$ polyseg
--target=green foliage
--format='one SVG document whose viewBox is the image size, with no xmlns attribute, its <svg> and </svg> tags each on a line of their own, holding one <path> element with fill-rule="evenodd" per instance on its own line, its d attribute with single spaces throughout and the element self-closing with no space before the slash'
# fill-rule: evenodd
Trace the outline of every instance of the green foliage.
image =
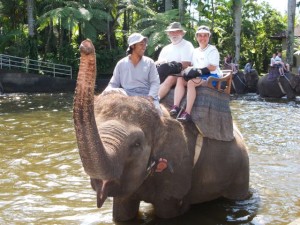
<svg viewBox="0 0 300 225">
<path fill-rule="evenodd" d="M 179 20 L 178 1 L 172 0 L 173 9 L 164 13 L 164 1 L 120 0 L 75 0 L 71 1 L 57 0 L 35 0 L 35 25 L 38 32 L 33 39 L 29 39 L 28 34 L 26 1 L 8 0 L 1 0 L 0 5 L 0 52 L 21 57 L 38 57 L 32 54 L 37 50 L 39 59 L 71 65 L 76 72 L 79 56 L 78 47 L 82 40 L 89 38 L 94 42 L 96 48 L 99 74 L 111 74 L 117 61 L 124 56 L 127 45 L 127 36 L 133 32 L 140 32 L 149 38 L 148 48 L 146 54 L 156 60 L 161 48 L 169 43 L 165 30 L 170 23 Z M 240 63 L 242 67 L 249 59 L 255 62 L 255 68 L 261 71 L 266 71 L 269 60 L 273 52 L 281 50 L 282 46 L 280 42 L 269 37 L 279 33 L 287 28 L 287 17 L 280 14 L 274 10 L 267 4 L 259 4 L 254 0 L 243 0 Z M 195 29 L 200 25 L 205 24 L 211 27 L 213 34 L 210 42 L 218 47 L 222 59 L 228 53 L 234 55 L 235 45 L 233 26 L 232 0 L 193 0 L 185 2 L 184 16 L 182 24 L 187 32 L 185 38 L 193 43 L 195 47 L 199 46 L 194 37 Z M 299 49 L 297 42 L 295 48 Z"/>
<path fill-rule="evenodd" d="M 116 64 L 121 58 L 125 57 L 125 53 L 124 49 L 120 48 L 116 48 L 118 49 L 106 50 L 101 50 L 97 51 L 96 58 L 97 56 L 97 73 L 100 78 L 106 78 L 110 76 L 113 72 L 113 70 Z"/>
<path fill-rule="evenodd" d="M 172 22 L 179 21 L 179 11 L 176 9 L 162 13 L 152 14 L 147 18 L 142 18 L 136 22 L 136 27 L 139 27 L 141 33 L 149 38 L 147 50 L 148 55 L 156 60 L 161 49 L 161 48 L 170 43 L 165 31 L 168 25 Z M 189 16 L 191 15 L 186 15 L 184 22 L 185 21 L 182 25 L 187 32 L 185 36 L 185 39 L 195 42 L 194 36 L 195 32 L 193 27 L 189 26 L 194 19 Z"/>
</svg>

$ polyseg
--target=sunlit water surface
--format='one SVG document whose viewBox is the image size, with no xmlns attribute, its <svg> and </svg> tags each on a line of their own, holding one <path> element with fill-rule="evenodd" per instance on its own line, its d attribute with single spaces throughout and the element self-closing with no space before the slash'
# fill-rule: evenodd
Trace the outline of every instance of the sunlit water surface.
<svg viewBox="0 0 300 225">
<path fill-rule="evenodd" d="M 73 126 L 72 111 L 73 98 L 72 94 L 48 94 L 26 95 L 18 94 L 12 95 L 0 96 L 0 169 L 1 173 L 0 182 L 0 224 L 117 224 L 112 221 L 112 200 L 108 199 L 101 209 L 96 208 L 95 194 L 90 187 L 89 180 L 82 167 L 77 148 Z M 153 215 L 151 205 L 145 203 L 141 204 L 139 216 L 136 220 L 125 224 L 136 225 L 193 225 L 248 224 L 261 225 L 268 224 L 277 225 L 286 224 L 300 217 L 300 119 L 300 98 L 295 101 L 279 100 L 264 100 L 254 95 L 247 95 L 238 97 L 232 96 L 231 103 L 232 115 L 243 135 L 249 150 L 250 166 L 250 177 L 251 197 L 247 200 L 234 202 L 219 200 L 193 207 L 188 213 L 175 219 L 167 220 L 156 219 Z"/>
</svg>

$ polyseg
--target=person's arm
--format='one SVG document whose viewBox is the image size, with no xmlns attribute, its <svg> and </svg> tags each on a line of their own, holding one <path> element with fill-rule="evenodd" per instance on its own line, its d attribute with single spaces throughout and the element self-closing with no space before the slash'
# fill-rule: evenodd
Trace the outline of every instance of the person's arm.
<svg viewBox="0 0 300 225">
<path fill-rule="evenodd" d="M 121 67 L 120 63 L 117 63 L 116 67 L 114 69 L 113 74 L 107 86 L 104 91 L 104 92 L 107 91 L 112 90 L 114 88 L 119 88 L 121 86 L 120 77 L 120 65 Z"/>
<path fill-rule="evenodd" d="M 182 69 L 185 69 L 193 64 L 191 62 L 192 60 L 194 50 L 194 46 L 190 42 L 186 42 L 185 48 L 181 55 L 181 59 Z"/>
<path fill-rule="evenodd" d="M 211 71 L 215 71 L 218 67 L 219 66 L 220 56 L 218 51 L 217 48 L 215 48 L 209 53 L 208 58 L 208 64 L 207 68 Z"/>
<path fill-rule="evenodd" d="M 155 61 L 156 66 L 157 65 L 165 63 L 167 63 L 166 57 L 167 59 L 166 54 L 167 56 L 166 47 L 167 46 L 163 47 L 158 57 L 157 61 Z"/>
</svg>

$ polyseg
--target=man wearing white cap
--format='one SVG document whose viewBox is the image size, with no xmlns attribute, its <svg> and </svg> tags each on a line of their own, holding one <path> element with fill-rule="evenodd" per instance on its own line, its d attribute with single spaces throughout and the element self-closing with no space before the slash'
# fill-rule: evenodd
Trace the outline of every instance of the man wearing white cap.
<svg viewBox="0 0 300 225">
<path fill-rule="evenodd" d="M 211 35 L 210 29 L 206 26 L 200 26 L 196 32 L 196 38 L 200 47 L 194 49 L 192 60 L 192 68 L 187 68 L 184 72 L 183 77 L 178 78 L 177 83 L 175 88 L 174 99 L 174 104 L 170 112 L 171 115 L 176 115 L 180 112 L 179 106 L 182 99 L 185 93 L 185 86 L 187 86 L 187 103 L 185 111 L 178 117 L 178 120 L 183 121 L 187 121 L 191 120 L 191 116 L 190 116 L 193 105 L 196 98 L 196 87 L 202 85 L 206 85 L 208 77 L 212 76 L 217 78 L 222 77 L 222 73 L 219 67 L 220 56 L 218 51 L 216 47 L 209 44 L 209 39 Z"/>
<path fill-rule="evenodd" d="M 156 107 L 159 108 L 158 93 L 159 88 L 160 84 L 159 76 L 154 61 L 150 58 L 144 55 L 147 46 L 148 38 L 138 33 L 132 33 L 128 39 L 128 43 L 127 56 L 121 59 L 117 64 L 114 70 L 113 75 L 107 87 L 103 92 L 103 94 L 112 91 L 119 91 L 125 93 L 130 96 L 149 96 L 149 98 L 153 99 Z"/>
<path fill-rule="evenodd" d="M 180 69 L 175 73 L 180 73 L 182 69 L 184 69 L 191 65 L 192 54 L 194 49 L 192 43 L 184 39 L 183 38 L 186 32 L 182 27 L 180 23 L 174 22 L 167 27 L 166 32 L 171 42 L 171 43 L 164 47 L 161 51 L 159 55 L 158 59 L 156 63 L 158 65 L 166 63 L 172 63 L 172 66 L 179 67 L 173 64 L 176 62 L 180 64 Z M 164 98 L 173 86 L 176 84 L 177 78 L 176 76 L 167 76 L 165 80 L 161 83 L 159 91 L 159 97 Z M 159 72 L 160 70 L 159 66 L 158 68 Z"/>
</svg>

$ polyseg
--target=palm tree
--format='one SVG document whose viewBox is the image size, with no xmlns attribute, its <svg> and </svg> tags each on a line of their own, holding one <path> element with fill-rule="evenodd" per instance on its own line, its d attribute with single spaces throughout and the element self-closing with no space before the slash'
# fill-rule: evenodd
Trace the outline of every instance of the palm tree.
<svg viewBox="0 0 300 225">
<path fill-rule="evenodd" d="M 293 59 L 294 41 L 294 32 L 295 18 L 296 0 L 288 0 L 288 20 L 287 39 L 287 51 L 286 55 L 287 63 L 291 65 L 292 67 L 293 63 Z"/>
<path fill-rule="evenodd" d="M 35 29 L 34 31 L 35 26 L 34 11 L 34 0 L 28 0 L 26 1 L 27 3 L 27 17 L 28 21 L 29 35 L 30 37 L 34 37 L 35 33 Z"/>
<path fill-rule="evenodd" d="M 184 16 L 185 12 L 184 5 L 184 0 L 179 0 L 178 6 L 179 14 L 179 22 L 182 23 L 184 22 Z"/>
<path fill-rule="evenodd" d="M 171 10 L 172 8 L 172 0 L 165 0 L 165 11 Z"/>
<path fill-rule="evenodd" d="M 234 22 L 234 27 L 235 45 L 235 63 L 239 63 L 240 56 L 241 38 L 241 32 L 242 14 L 242 0 L 233 0 L 233 4 Z"/>
<path fill-rule="evenodd" d="M 34 9 L 34 0 L 28 0 L 26 1 L 27 5 L 27 17 L 29 33 L 28 41 L 29 49 L 29 58 L 34 59 L 38 59 L 37 38 L 36 40 L 35 30 L 35 26 Z"/>
</svg>

